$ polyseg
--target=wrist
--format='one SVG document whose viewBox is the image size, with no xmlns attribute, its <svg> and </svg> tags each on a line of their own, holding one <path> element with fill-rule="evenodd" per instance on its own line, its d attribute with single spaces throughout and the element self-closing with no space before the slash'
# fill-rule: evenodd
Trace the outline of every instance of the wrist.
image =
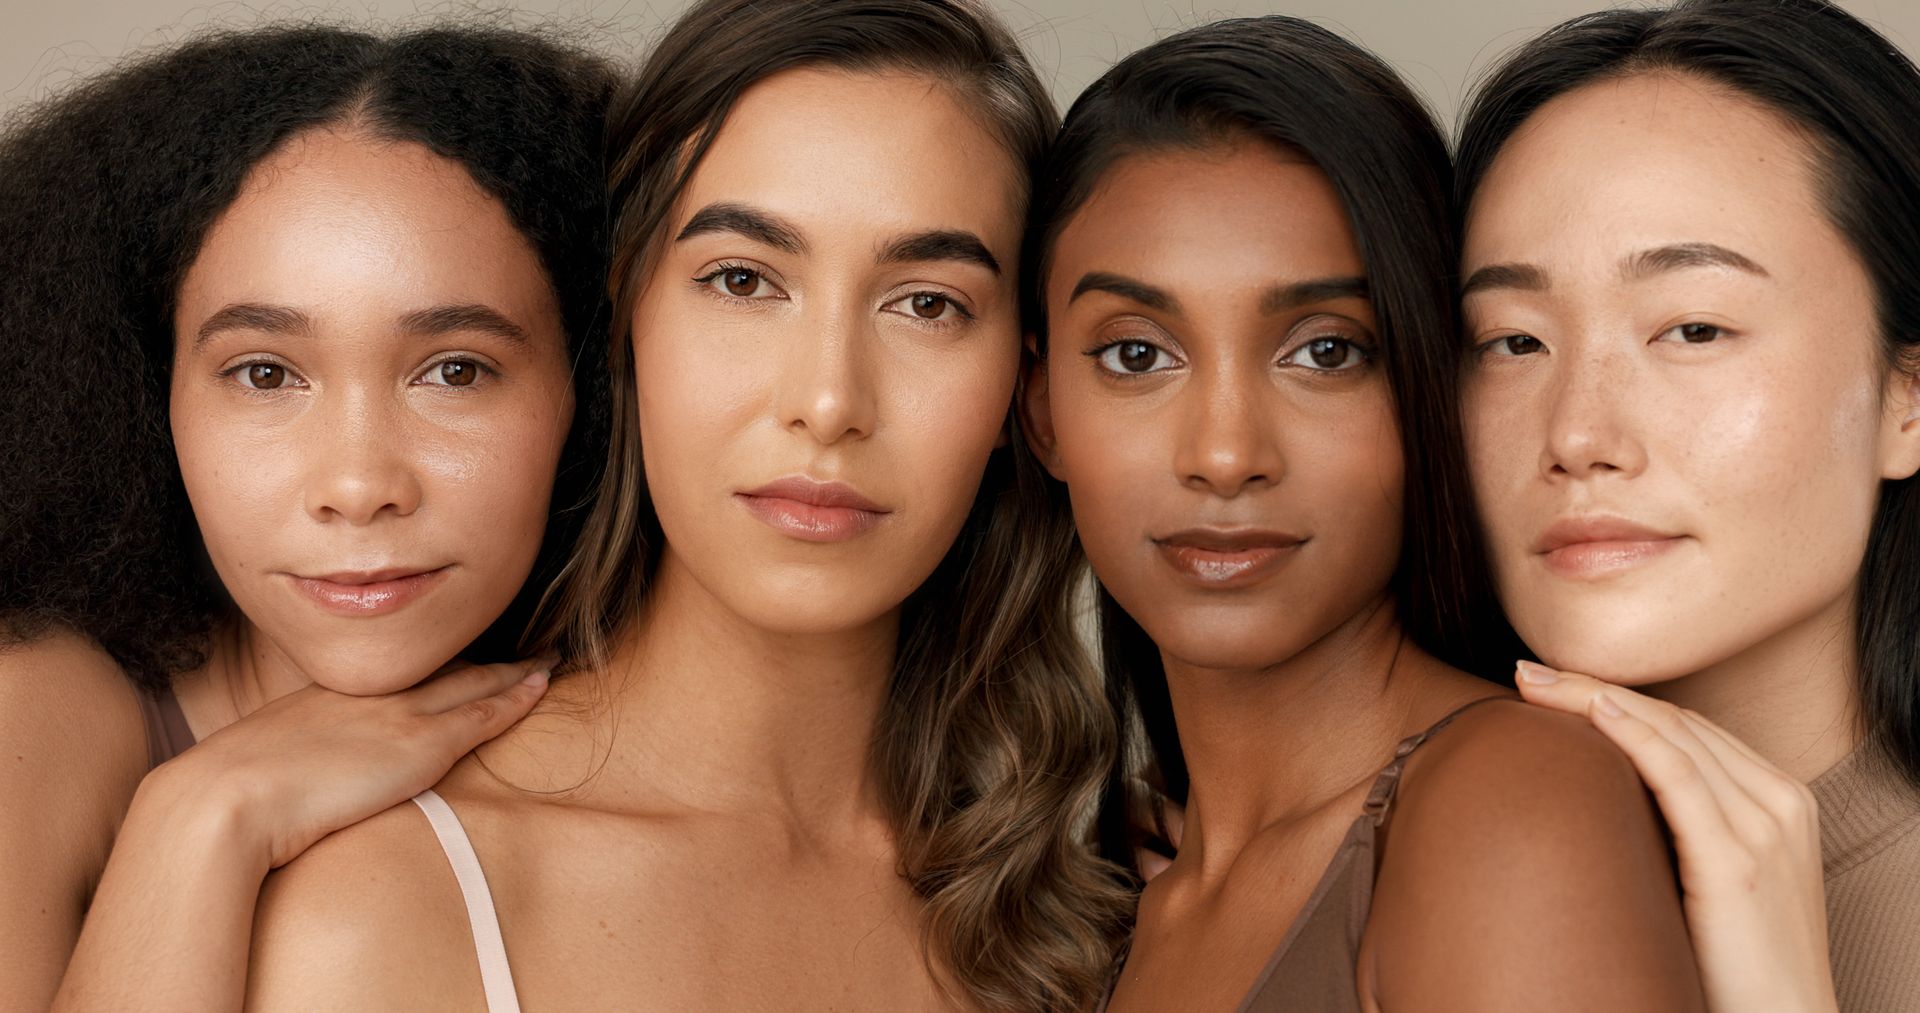
<svg viewBox="0 0 1920 1013">
<path fill-rule="evenodd" d="M 184 859 L 229 868 L 237 865 L 257 872 L 262 879 L 270 869 L 270 842 L 249 817 L 254 810 L 243 787 L 232 777 L 205 777 L 184 755 L 153 770 L 145 777 L 136 792 L 121 832 L 120 840 L 133 836 L 147 838 L 138 847 L 158 847 L 180 854 Z"/>
</svg>

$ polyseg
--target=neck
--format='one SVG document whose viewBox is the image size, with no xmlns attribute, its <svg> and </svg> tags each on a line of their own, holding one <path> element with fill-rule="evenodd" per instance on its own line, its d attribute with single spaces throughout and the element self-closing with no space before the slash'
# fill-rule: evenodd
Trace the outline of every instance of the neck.
<svg viewBox="0 0 1920 1013">
<path fill-rule="evenodd" d="M 1170 698 L 1190 779 L 1182 857 L 1194 859 L 1203 878 L 1224 873 L 1247 842 L 1267 826 L 1308 815 L 1339 799 L 1376 772 L 1401 735 L 1425 681 L 1417 675 L 1431 664 L 1414 645 L 1405 643 L 1390 601 L 1383 598 L 1293 656 L 1261 668 L 1227 669 L 1195 665 L 1163 653 Z"/>
<path fill-rule="evenodd" d="M 1861 742 L 1855 697 L 1857 678 L 1854 596 L 1851 592 L 1754 647 L 1697 673 L 1647 688 L 1649 694 L 1698 712 L 1739 739 L 1781 770 L 1803 782 L 1809 782 L 1851 753 Z"/>
<path fill-rule="evenodd" d="M 732 611 L 696 581 L 668 547 L 649 590 L 644 610 L 617 638 L 610 665 L 592 680 L 606 696 L 617 733 L 607 744 L 607 769 L 592 790 L 614 794 L 644 790 L 626 801 L 639 807 L 656 803 L 769 817 L 793 826 L 848 827 L 861 817 L 880 818 L 886 812 L 872 764 L 872 745 L 893 672 L 899 618 L 897 609 L 862 626 L 828 633 L 798 634 L 771 631 Z"/>
<path fill-rule="evenodd" d="M 312 680 L 268 638 L 241 615 L 219 625 L 210 637 L 207 661 L 200 668 L 181 674 L 174 679 L 174 690 L 196 739 L 202 739 L 279 698 L 311 684 Z"/>
</svg>

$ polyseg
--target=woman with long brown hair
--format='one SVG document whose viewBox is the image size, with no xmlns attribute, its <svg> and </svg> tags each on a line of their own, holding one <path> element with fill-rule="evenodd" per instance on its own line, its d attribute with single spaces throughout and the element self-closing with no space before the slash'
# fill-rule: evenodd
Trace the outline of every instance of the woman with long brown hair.
<svg viewBox="0 0 1920 1013">
<path fill-rule="evenodd" d="M 598 499 L 564 581 L 545 605 L 550 640 L 587 661 L 557 678 L 537 712 L 443 781 L 439 844 L 413 807 L 401 807 L 324 841 L 269 882 L 258 926 L 250 999 L 260 1006 L 454 1005 L 738 1009 L 777 1000 L 790 1007 L 1080 1009 L 1098 993 L 1125 910 L 1125 894 L 1080 838 L 1114 743 L 1099 690 L 1073 640 L 1064 598 L 1067 518 L 1047 508 L 1043 476 L 1008 417 L 1021 340 L 1017 272 L 1029 176 L 1055 126 L 1047 95 L 1010 35 L 980 9 L 954 0 L 708 0 L 668 32 L 613 119 L 615 237 L 612 441 Z"/>
</svg>

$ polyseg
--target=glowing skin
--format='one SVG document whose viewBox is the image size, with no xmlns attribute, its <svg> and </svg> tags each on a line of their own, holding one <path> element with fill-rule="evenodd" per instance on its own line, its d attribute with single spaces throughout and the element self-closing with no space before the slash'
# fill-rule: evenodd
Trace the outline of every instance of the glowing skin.
<svg viewBox="0 0 1920 1013">
<path fill-rule="evenodd" d="M 463 168 L 417 145 L 378 140 L 352 130 L 300 134 L 254 168 L 235 201 L 214 225 L 183 283 L 176 312 L 171 404 L 173 437 L 196 519 L 217 574 L 250 624 L 240 637 L 253 668 L 355 694 L 391 692 L 417 682 L 459 652 L 506 608 L 528 575 L 542 537 L 557 459 L 571 420 L 572 396 L 558 307 L 535 250 Z"/>
<path fill-rule="evenodd" d="M 785 73 L 758 85 L 730 116 L 669 222 L 665 247 L 637 304 L 632 328 L 648 486 L 667 539 L 663 583 L 685 574 L 733 613 L 770 632 L 807 634 L 860 627 L 891 615 L 943 558 L 968 514 L 989 453 L 1001 438 L 1019 356 L 1017 182 L 1000 159 L 964 174 L 926 171 L 952 158 L 961 137 L 994 151 L 991 136 L 973 112 L 929 81 L 898 75 L 863 76 L 809 70 Z M 918 126 L 881 146 L 840 126 L 850 117 L 898 118 L 901 89 L 925 94 L 912 108 Z M 775 139 L 798 134 L 810 142 L 784 149 Z"/>
<path fill-rule="evenodd" d="M 1129 157 L 1105 177 L 1099 190 L 1063 233 L 1051 269 L 1048 388 L 1054 441 L 1048 467 L 1069 486 L 1083 545 L 1104 584 L 1168 655 L 1201 669 L 1250 668 L 1295 656 L 1343 624 L 1358 626 L 1389 609 L 1386 589 L 1399 553 L 1402 454 L 1388 386 L 1372 356 L 1378 346 L 1361 260 L 1333 187 L 1317 168 L 1258 145 L 1205 152 L 1182 151 Z M 1219 256 L 1222 236 L 1233 236 L 1234 256 Z"/>
<path fill-rule="evenodd" d="M 1471 343 L 1466 412 L 1476 491 L 1487 521 L 1502 598 L 1520 633 L 1548 664 L 1635 686 L 1692 676 L 1671 690 L 1770 754 L 1733 716 L 1772 710 L 1783 723 L 1832 730 L 1801 776 L 1816 774 L 1848 748 L 1852 599 L 1881 480 L 1913 473 L 1907 377 L 1885 367 L 1868 275 L 1823 209 L 1806 136 L 1763 106 L 1699 79 L 1662 74 L 1604 82 L 1556 98 L 1520 129 L 1495 161 L 1472 206 L 1464 255 L 1465 309 Z"/>
</svg>

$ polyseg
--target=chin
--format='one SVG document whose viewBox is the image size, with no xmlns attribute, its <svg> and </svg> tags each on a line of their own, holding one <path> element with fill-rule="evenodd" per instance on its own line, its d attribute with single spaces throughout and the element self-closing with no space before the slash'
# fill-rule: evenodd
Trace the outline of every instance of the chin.
<svg viewBox="0 0 1920 1013">
<path fill-rule="evenodd" d="M 375 637 L 361 637 L 349 642 L 328 644 L 307 640 L 300 650 L 287 652 L 296 665 L 317 685 L 336 692 L 356 696 L 376 696 L 397 692 L 419 684 L 455 657 L 463 644 L 438 645 L 421 643 L 423 638 L 414 637 L 402 643 L 388 644 Z"/>
<path fill-rule="evenodd" d="M 1551 622 L 1535 624 L 1516 620 L 1516 627 L 1527 644 L 1549 667 L 1586 675 L 1617 685 L 1643 687 L 1681 678 L 1708 666 L 1712 659 L 1703 655 L 1683 619 L 1669 615 L 1637 622 L 1625 617 L 1584 617 L 1575 610 L 1560 610 Z"/>
</svg>

